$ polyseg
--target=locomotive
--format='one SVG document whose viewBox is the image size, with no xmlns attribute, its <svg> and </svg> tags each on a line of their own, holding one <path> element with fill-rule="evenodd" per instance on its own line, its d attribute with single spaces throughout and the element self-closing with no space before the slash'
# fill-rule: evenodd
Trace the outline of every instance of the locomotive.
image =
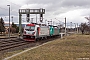
<svg viewBox="0 0 90 60">
<path fill-rule="evenodd" d="M 31 24 L 26 24 L 24 28 L 23 37 L 24 40 L 27 41 L 36 41 L 38 39 L 42 39 L 46 38 L 47 40 L 47 37 L 55 36 L 59 35 L 60 31 L 60 29 L 56 26 L 51 26 L 53 25 L 48 26 L 41 24 L 37 24 L 29 23 Z"/>
</svg>

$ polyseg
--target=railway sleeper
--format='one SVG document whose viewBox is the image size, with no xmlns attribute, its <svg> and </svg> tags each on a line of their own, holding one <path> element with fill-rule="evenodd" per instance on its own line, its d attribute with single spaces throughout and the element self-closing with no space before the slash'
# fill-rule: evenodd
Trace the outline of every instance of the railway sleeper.
<svg viewBox="0 0 90 60">
<path fill-rule="evenodd" d="M 12 48 L 14 48 L 20 46 L 28 44 L 26 43 L 21 43 L 23 44 L 14 45 L 8 46 L 7 48 L 7 46 L 0 49 L 0 51 L 6 50 Z"/>
</svg>

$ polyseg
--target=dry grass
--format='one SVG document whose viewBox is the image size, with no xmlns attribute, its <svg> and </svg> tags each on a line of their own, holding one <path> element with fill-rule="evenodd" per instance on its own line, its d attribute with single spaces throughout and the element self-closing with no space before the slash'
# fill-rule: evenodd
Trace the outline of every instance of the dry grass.
<svg viewBox="0 0 90 60">
<path fill-rule="evenodd" d="M 53 41 L 50 43 L 36 49 L 34 49 L 25 53 L 10 59 L 11 60 L 76 60 L 86 58 L 87 59 L 88 58 L 89 60 L 90 56 L 90 35 L 71 35 L 73 36 L 69 36 L 62 39 L 60 39 Z"/>
<path fill-rule="evenodd" d="M 5 59 L 3 58 L 8 57 L 15 54 L 20 52 L 24 50 L 19 50 L 17 51 L 10 52 L 4 53 L 0 53 L 0 60 Z"/>
</svg>

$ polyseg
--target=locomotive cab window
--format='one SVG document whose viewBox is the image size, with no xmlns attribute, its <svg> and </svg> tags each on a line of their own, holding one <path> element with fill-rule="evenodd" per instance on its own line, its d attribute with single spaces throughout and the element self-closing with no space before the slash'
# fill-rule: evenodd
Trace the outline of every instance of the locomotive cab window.
<svg viewBox="0 0 90 60">
<path fill-rule="evenodd" d="M 34 31 L 35 27 L 36 26 L 26 26 L 25 30 L 30 31 Z"/>
</svg>

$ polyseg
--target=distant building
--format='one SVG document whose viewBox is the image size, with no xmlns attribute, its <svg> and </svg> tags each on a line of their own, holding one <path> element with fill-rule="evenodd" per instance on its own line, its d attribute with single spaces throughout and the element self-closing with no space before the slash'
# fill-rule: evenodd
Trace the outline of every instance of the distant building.
<svg viewBox="0 0 90 60">
<path fill-rule="evenodd" d="M 5 28 L 5 32 L 8 33 L 9 23 L 5 22 L 4 24 Z M 26 24 L 29 24 L 27 23 L 22 23 L 22 28 L 24 28 Z M 19 23 L 13 23 L 15 24 L 18 26 L 19 26 Z M 12 23 L 10 23 L 10 28 L 12 24 Z"/>
<path fill-rule="evenodd" d="M 5 29 L 5 33 L 8 33 L 9 23 L 4 23 Z M 12 24 L 10 22 L 10 28 Z"/>
<path fill-rule="evenodd" d="M 26 24 L 29 24 L 27 23 L 22 23 L 22 28 L 24 28 Z M 19 23 L 13 23 L 16 24 L 18 27 L 19 25 Z"/>
</svg>

